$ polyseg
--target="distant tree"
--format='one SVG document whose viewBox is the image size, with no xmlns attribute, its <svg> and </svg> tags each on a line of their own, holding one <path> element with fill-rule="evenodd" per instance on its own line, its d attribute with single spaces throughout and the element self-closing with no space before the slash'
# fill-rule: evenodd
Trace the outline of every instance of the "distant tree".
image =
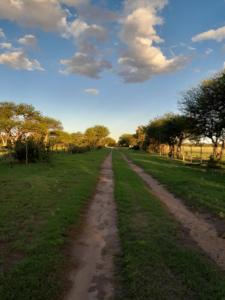
<svg viewBox="0 0 225 300">
<path fill-rule="evenodd" d="M 72 133 L 71 136 L 71 143 L 74 144 L 74 145 L 80 147 L 78 146 L 82 147 L 80 146 L 86 146 L 85 137 L 85 135 L 83 133 L 79 132 L 74 132 L 76 133 Z"/>
<path fill-rule="evenodd" d="M 216 158 L 221 159 L 224 150 L 225 144 L 225 72 L 224 72 L 217 75 L 213 78 L 208 80 L 203 81 L 198 87 L 188 90 L 184 95 L 182 100 L 180 104 L 182 110 L 192 121 L 194 128 L 193 132 L 194 132 L 196 136 L 201 136 L 201 137 L 210 139 L 213 145 L 213 155 L 214 159 Z M 218 152 L 218 147 L 221 144 L 222 151 Z"/>
<path fill-rule="evenodd" d="M 49 137 L 54 131 L 63 129 L 61 123 L 57 120 L 48 117 L 42 116 L 40 112 L 36 110 L 32 105 L 24 104 L 17 104 L 10 102 L 2 102 L 0 105 L 0 135 L 2 142 L 3 146 L 14 145 L 19 140 L 24 140 L 30 137 L 35 138 L 39 140 L 43 139 L 43 141 L 47 144 L 49 140 Z"/>
<path fill-rule="evenodd" d="M 152 146 L 154 151 L 158 152 L 160 145 L 165 144 L 169 145 L 170 150 L 169 153 L 172 158 L 175 154 L 175 148 L 177 157 L 179 157 L 181 153 L 181 148 L 183 141 L 187 138 L 191 136 L 191 123 L 190 118 L 182 115 L 178 115 L 170 113 L 157 118 L 151 122 L 146 128 L 146 134 L 148 141 L 149 145 Z"/>
<path fill-rule="evenodd" d="M 140 149 L 145 149 L 146 147 L 146 127 L 144 126 L 139 126 L 136 130 L 136 134 L 135 132 L 134 137 L 136 140 L 136 146 Z"/>
<path fill-rule="evenodd" d="M 100 125 L 96 125 L 96 126 L 89 128 L 85 131 L 85 138 L 87 145 L 91 147 L 91 148 L 95 148 L 104 146 L 104 140 L 109 134 L 110 133 L 107 127 Z"/>
<path fill-rule="evenodd" d="M 122 147 L 132 147 L 136 144 L 136 140 L 134 136 L 134 135 L 126 133 L 122 135 L 119 138 L 118 145 Z"/>
<path fill-rule="evenodd" d="M 103 141 L 104 145 L 108 147 L 115 147 L 116 146 L 116 142 L 115 139 L 114 139 L 110 137 L 106 137 Z"/>
</svg>

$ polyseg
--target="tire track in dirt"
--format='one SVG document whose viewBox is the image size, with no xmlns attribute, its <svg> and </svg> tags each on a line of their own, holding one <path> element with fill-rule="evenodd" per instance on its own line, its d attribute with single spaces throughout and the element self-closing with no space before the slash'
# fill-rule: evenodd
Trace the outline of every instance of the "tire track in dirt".
<svg viewBox="0 0 225 300">
<path fill-rule="evenodd" d="M 188 229 L 189 233 L 191 237 L 206 254 L 213 260 L 225 271 L 225 239 L 219 237 L 215 226 L 211 223 L 207 222 L 201 214 L 197 213 L 195 214 L 184 205 L 181 199 L 176 198 L 173 194 L 168 191 L 156 180 L 152 176 L 148 174 L 140 167 L 135 164 L 124 155 L 123 157 L 130 167 L 134 171 L 140 176 L 150 189 L 153 194 L 164 204 L 166 205 L 168 209 L 173 215 L 182 225 L 184 228 Z"/>
<path fill-rule="evenodd" d="M 73 243 L 72 255 L 72 259 L 75 266 L 69 275 L 72 286 L 63 300 L 105 300 L 113 299 L 114 291 L 113 260 L 118 251 L 118 235 L 116 223 L 116 206 L 114 200 L 113 190 L 114 190 L 112 163 L 112 154 L 110 154 L 103 163 L 101 168 L 101 172 L 95 195 L 92 201 L 85 220 L 84 227 L 82 231 Z"/>
</svg>

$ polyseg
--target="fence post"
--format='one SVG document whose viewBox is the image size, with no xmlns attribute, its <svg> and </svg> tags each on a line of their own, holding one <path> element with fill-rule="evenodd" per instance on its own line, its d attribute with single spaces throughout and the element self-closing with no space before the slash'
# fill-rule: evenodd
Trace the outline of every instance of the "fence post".
<svg viewBox="0 0 225 300">
<path fill-rule="evenodd" d="M 26 165 L 28 165 L 28 144 L 26 139 Z"/>
<path fill-rule="evenodd" d="M 202 156 L 203 152 L 202 149 L 203 151 L 202 146 L 201 144 L 200 149 L 200 162 L 202 165 L 203 161 Z"/>
</svg>

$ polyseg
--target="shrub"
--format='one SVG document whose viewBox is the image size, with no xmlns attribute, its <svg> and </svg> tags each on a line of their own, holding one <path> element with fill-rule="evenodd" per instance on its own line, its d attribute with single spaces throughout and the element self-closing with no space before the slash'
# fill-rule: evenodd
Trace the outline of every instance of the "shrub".
<svg viewBox="0 0 225 300">
<path fill-rule="evenodd" d="M 213 155 L 211 155 L 207 163 L 207 167 L 210 168 L 220 168 L 220 166 L 218 162 L 219 161 L 215 159 Z"/>
<path fill-rule="evenodd" d="M 25 141 L 23 140 L 18 140 L 15 145 L 14 152 L 14 158 L 21 162 L 25 162 L 27 157 L 28 162 L 30 163 L 41 161 L 49 161 L 50 157 L 50 154 L 49 147 L 46 146 L 43 141 L 35 141 L 35 140 L 31 138 Z"/>
<path fill-rule="evenodd" d="M 90 150 L 90 148 L 86 146 L 79 146 L 73 145 L 69 145 L 68 151 L 73 154 L 82 153 L 84 153 Z"/>
</svg>

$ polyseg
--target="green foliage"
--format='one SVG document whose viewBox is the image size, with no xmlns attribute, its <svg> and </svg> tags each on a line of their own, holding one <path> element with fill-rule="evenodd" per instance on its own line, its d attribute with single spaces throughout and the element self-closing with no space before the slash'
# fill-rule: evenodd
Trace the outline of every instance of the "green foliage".
<svg viewBox="0 0 225 300">
<path fill-rule="evenodd" d="M 84 153 L 90 150 L 90 148 L 86 146 L 87 147 L 83 146 L 78 146 L 71 144 L 70 144 L 68 148 L 68 151 L 73 154 L 82 153 Z"/>
<path fill-rule="evenodd" d="M 87 145 L 91 148 L 100 148 L 104 146 L 105 146 L 104 141 L 104 140 L 109 134 L 110 133 L 107 127 L 100 125 L 96 125 L 96 126 L 89 128 L 85 131 L 85 140 Z"/>
<path fill-rule="evenodd" d="M 13 154 L 15 159 L 16 159 L 21 162 L 25 162 L 26 161 L 30 163 L 32 163 L 40 161 L 49 161 L 50 157 L 50 154 L 49 149 L 44 143 L 42 140 L 37 141 L 32 138 L 30 138 L 26 140 L 20 140 L 16 141 Z"/>
<path fill-rule="evenodd" d="M 115 147 L 116 146 L 116 142 L 113 138 L 109 137 L 105 137 L 107 138 L 104 138 L 103 143 L 105 146 L 110 147 Z"/>
<path fill-rule="evenodd" d="M 119 141 L 118 142 L 119 146 L 124 147 L 134 147 L 132 146 L 136 145 L 136 140 L 134 136 L 135 135 L 130 134 L 126 134 L 126 133 L 124 134 L 119 137 Z"/>
<path fill-rule="evenodd" d="M 152 121 L 150 123 L 146 128 L 146 136 L 147 142 L 150 146 L 154 152 L 159 152 L 159 146 L 162 144 L 166 144 L 170 146 L 170 156 L 174 156 L 175 152 L 175 146 L 177 146 L 177 153 L 180 152 L 180 148 L 184 139 L 191 136 L 191 121 L 188 117 L 181 115 L 177 115 L 170 113 L 163 116 L 159 117 Z"/>
<path fill-rule="evenodd" d="M 192 123 L 194 126 L 194 133 L 198 136 L 205 137 L 210 139 L 214 146 L 214 154 L 213 152 L 214 159 L 217 158 L 221 159 L 221 155 L 218 156 L 217 149 L 218 143 L 222 143 L 224 149 L 225 135 L 225 100 L 224 96 L 225 90 L 225 72 L 222 72 L 211 79 L 203 81 L 198 87 L 188 90 L 184 95 L 182 100 L 180 104 L 182 109 L 184 113 L 192 119 Z"/>
<path fill-rule="evenodd" d="M 49 141 L 49 135 L 53 132 L 62 128 L 60 121 L 44 116 L 31 105 L 25 104 L 17 104 L 9 102 L 2 102 L 0 105 L 0 136 L 3 146 L 14 145 L 17 140 L 22 140 L 27 138 L 27 136 L 31 136 L 37 139 L 43 139 L 47 145 Z"/>
</svg>

